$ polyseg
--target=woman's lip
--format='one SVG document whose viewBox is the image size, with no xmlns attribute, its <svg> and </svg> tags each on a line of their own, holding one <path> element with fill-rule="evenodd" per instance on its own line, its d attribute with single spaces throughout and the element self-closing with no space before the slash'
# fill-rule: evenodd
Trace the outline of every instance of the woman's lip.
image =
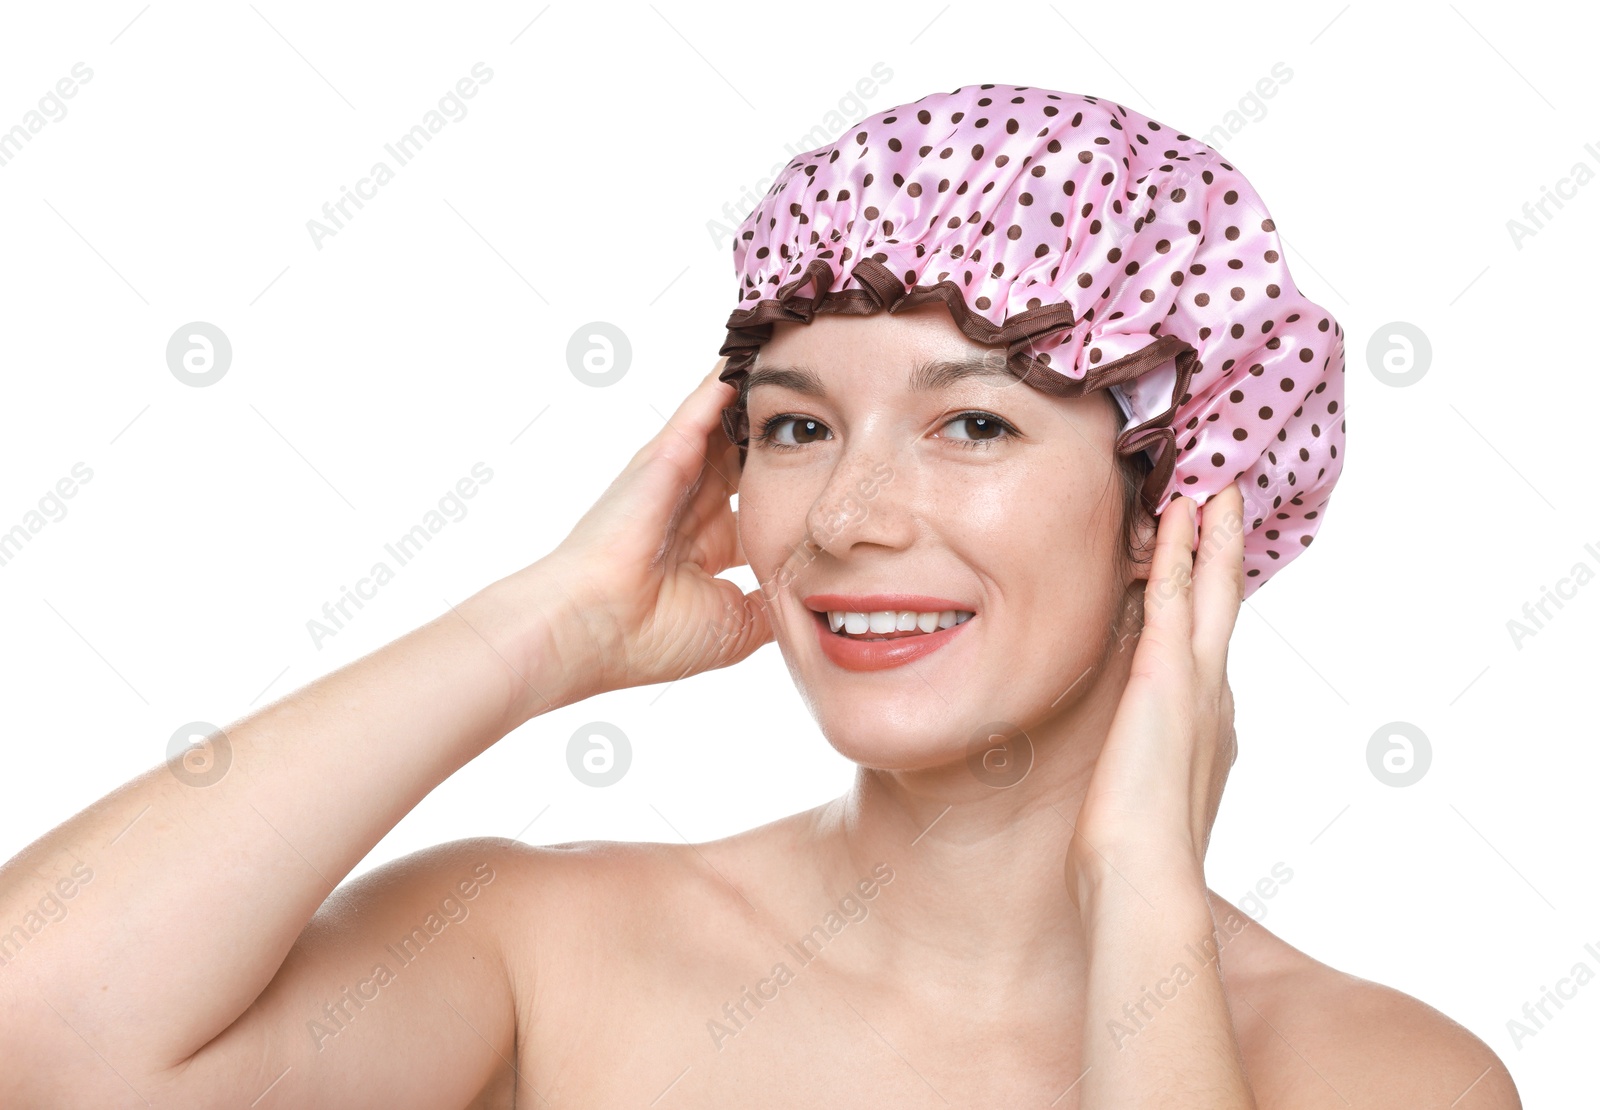
<svg viewBox="0 0 1600 1110">
<path fill-rule="evenodd" d="M 818 612 L 838 611 L 855 612 L 893 611 L 940 612 L 947 610 L 975 612 L 975 607 L 964 602 L 924 595 L 896 594 L 863 595 L 815 594 L 802 598 L 802 603 L 812 610 Z"/>
<path fill-rule="evenodd" d="M 875 671 L 903 665 L 937 650 L 948 643 L 958 634 L 978 618 L 972 617 L 965 621 L 937 631 L 880 640 L 862 640 L 838 634 L 831 630 L 826 611 L 813 613 L 813 622 L 817 628 L 820 648 L 828 660 L 845 669 L 855 671 Z"/>
</svg>

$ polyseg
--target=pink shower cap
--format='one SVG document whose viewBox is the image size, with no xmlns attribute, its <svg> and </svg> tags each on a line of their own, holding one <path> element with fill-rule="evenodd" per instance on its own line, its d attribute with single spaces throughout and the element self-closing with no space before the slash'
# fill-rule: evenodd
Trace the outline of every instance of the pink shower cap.
<svg viewBox="0 0 1600 1110">
<path fill-rule="evenodd" d="M 1311 543 L 1342 465 L 1344 342 L 1338 321 L 1299 292 L 1289 275 L 1273 220 L 1249 182 L 1212 147 L 1112 101 L 1043 89 L 986 84 L 965 86 L 872 115 L 830 144 L 794 157 L 738 231 L 733 250 L 742 303 L 728 318 L 721 379 L 739 385 L 776 322 L 810 322 L 816 312 L 864 315 L 942 301 L 959 329 L 975 343 L 1003 348 L 1011 374 L 1051 396 L 1071 396 L 1109 388 L 1128 420 L 1115 445 L 1118 455 L 1146 451 L 1153 467 L 1140 494 L 1154 514 L 1181 493 L 1202 503 L 1234 481 L 1245 494 L 1245 597 Z M 749 418 L 739 402 L 723 411 L 723 429 L 745 459 Z"/>
</svg>

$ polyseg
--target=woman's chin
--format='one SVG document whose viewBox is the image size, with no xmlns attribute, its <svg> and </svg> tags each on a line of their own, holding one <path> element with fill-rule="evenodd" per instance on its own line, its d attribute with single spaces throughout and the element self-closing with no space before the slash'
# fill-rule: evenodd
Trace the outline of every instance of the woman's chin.
<svg viewBox="0 0 1600 1110">
<path fill-rule="evenodd" d="M 901 716 L 876 718 L 872 714 L 842 713 L 835 719 L 825 713 L 820 719 L 821 730 L 831 746 L 848 760 L 866 768 L 890 771 L 936 771 L 942 768 L 960 769 L 966 766 L 970 752 L 984 744 L 989 734 L 981 721 L 970 730 L 953 725 L 951 709 L 941 703 L 937 712 L 930 709 L 925 720 Z"/>
<path fill-rule="evenodd" d="M 954 770 L 963 766 L 965 747 L 946 738 L 937 738 L 931 742 L 926 736 L 916 742 L 902 745 L 886 743 L 880 738 L 869 739 L 852 734 L 840 739 L 829 737 L 830 745 L 847 759 L 861 767 L 871 770 L 898 772 L 934 772 L 944 769 Z"/>
</svg>

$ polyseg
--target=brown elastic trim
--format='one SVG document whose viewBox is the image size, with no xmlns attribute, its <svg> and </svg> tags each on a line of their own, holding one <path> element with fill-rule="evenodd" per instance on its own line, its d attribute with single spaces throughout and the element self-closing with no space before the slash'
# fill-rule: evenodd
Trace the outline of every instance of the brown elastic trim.
<svg viewBox="0 0 1600 1110">
<path fill-rule="evenodd" d="M 718 379 L 741 388 L 740 400 L 722 410 L 722 427 L 729 441 L 739 446 L 741 467 L 746 459 L 749 432 L 741 386 L 763 344 L 771 339 L 773 325 L 780 322 L 809 323 L 817 313 L 869 316 L 883 311 L 893 313 L 935 301 L 944 303 L 958 329 L 976 344 L 1006 348 L 1006 368 L 1018 379 L 1052 397 L 1078 397 L 1140 376 L 1176 358 L 1176 376 L 1171 402 L 1165 411 L 1120 433 L 1115 450 L 1123 456 L 1156 447 L 1158 455 L 1140 493 L 1148 511 L 1159 512 L 1158 498 L 1176 466 L 1176 436 L 1169 425 L 1180 403 L 1186 400 L 1189 381 L 1199 367 L 1194 347 L 1175 335 L 1161 335 L 1146 347 L 1120 359 L 1090 368 L 1080 380 L 1052 369 L 1047 355 L 1036 358 L 1029 353 L 1040 339 L 1065 331 L 1069 335 L 1076 322 L 1071 304 L 1044 305 L 1009 317 L 1000 327 L 968 309 L 959 286 L 950 281 L 907 289 L 903 282 L 874 257 L 858 260 L 852 274 L 865 288 L 829 291 L 834 271 L 825 259 L 813 259 L 796 278 L 779 287 L 775 299 L 765 299 L 729 314 L 727 338 L 718 353 L 729 358 Z M 826 291 L 819 296 L 797 296 L 807 284 Z M 1084 321 L 1093 321 L 1092 309 Z"/>
</svg>

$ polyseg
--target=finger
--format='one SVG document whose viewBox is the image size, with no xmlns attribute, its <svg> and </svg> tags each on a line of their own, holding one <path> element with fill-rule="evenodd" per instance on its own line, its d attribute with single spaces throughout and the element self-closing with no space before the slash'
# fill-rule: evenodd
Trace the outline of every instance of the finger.
<svg viewBox="0 0 1600 1110">
<path fill-rule="evenodd" d="M 759 588 L 747 593 L 742 592 L 737 584 L 725 579 L 717 579 L 717 587 L 721 592 L 725 611 L 733 618 L 720 639 L 717 660 L 710 665 L 714 668 L 726 666 L 740 661 L 775 638 L 765 597 Z"/>
<path fill-rule="evenodd" d="M 721 359 L 668 419 L 653 442 L 659 452 L 682 472 L 686 481 L 693 481 L 722 450 L 719 445 L 714 453 L 710 446 L 718 441 L 725 446 L 727 439 L 721 428 L 721 411 L 737 397 L 737 391 L 731 383 L 719 381 L 718 375 L 727 359 Z M 719 464 L 716 468 L 720 479 L 726 483 L 732 479 Z"/>
<path fill-rule="evenodd" d="M 1244 546 L 1243 494 L 1235 481 L 1212 497 L 1201 510 L 1201 534 L 1194 570 L 1195 651 L 1215 668 L 1225 665 L 1227 648 L 1242 600 L 1244 588 L 1243 552 Z"/>
<path fill-rule="evenodd" d="M 722 429 L 720 420 L 706 428 L 700 445 L 702 449 L 702 464 L 696 475 L 692 504 L 689 508 L 689 519 L 699 523 L 715 518 L 732 509 L 729 501 L 738 487 L 740 472 L 736 445 L 730 443 Z"/>
<path fill-rule="evenodd" d="M 1188 645 L 1192 630 L 1192 592 L 1194 531 L 1193 512 L 1195 504 L 1192 499 L 1181 496 L 1168 503 L 1159 518 L 1150 578 L 1145 589 L 1145 622 L 1143 638 L 1152 638 L 1167 646 Z"/>
<path fill-rule="evenodd" d="M 736 460 L 728 458 L 737 449 L 722 437 L 720 451 L 711 443 L 709 454 L 713 463 L 702 474 L 700 482 L 678 527 L 680 535 L 688 539 L 699 560 L 713 575 L 743 562 L 738 544 L 736 519 L 731 504 L 732 489 L 728 482 L 718 477 L 718 473 L 728 474 L 736 470 Z"/>
<path fill-rule="evenodd" d="M 689 508 L 688 503 L 704 484 L 703 477 L 710 469 L 713 486 L 724 487 L 736 479 L 725 464 L 714 460 L 728 441 L 721 428 L 721 411 L 737 394 L 731 384 L 717 380 L 720 362 L 676 409 L 653 438 L 638 450 L 621 477 L 636 479 L 638 494 L 650 508 L 645 521 L 650 532 L 659 535 L 659 529 Z M 712 444 L 721 444 L 713 454 Z"/>
</svg>

